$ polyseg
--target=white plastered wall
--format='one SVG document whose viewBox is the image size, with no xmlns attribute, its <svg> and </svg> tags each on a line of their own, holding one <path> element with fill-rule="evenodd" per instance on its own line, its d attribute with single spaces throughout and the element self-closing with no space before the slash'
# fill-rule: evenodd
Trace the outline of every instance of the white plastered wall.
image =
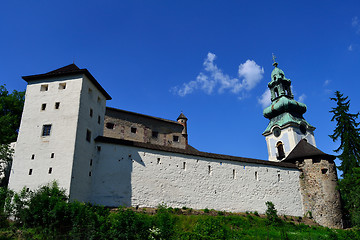
<svg viewBox="0 0 360 240">
<path fill-rule="evenodd" d="M 9 182 L 9 188 L 19 192 L 25 186 L 30 189 L 35 189 L 54 180 L 58 182 L 60 187 L 64 188 L 68 191 L 70 187 L 71 173 L 75 144 L 79 108 L 81 85 L 82 87 L 82 75 L 77 76 L 56 78 L 30 82 L 27 86 L 23 113 L 18 136 Z M 43 124 L 52 124 L 50 136 L 42 137 Z M 41 85 L 48 84 L 48 91 L 41 91 Z M 66 89 L 59 89 L 59 83 L 66 83 Z M 55 109 L 55 102 L 60 102 L 59 109 Z M 45 110 L 41 110 L 42 104 L 46 104 Z M 49 168 L 53 169 L 49 175 Z M 50 158 L 52 153 L 54 153 L 54 157 Z M 30 168 L 32 171 L 31 175 L 29 175 Z"/>
<path fill-rule="evenodd" d="M 264 213 L 266 209 L 265 202 L 272 201 L 280 214 L 303 216 L 302 202 L 299 187 L 299 169 L 289 168 L 241 162 L 229 161 L 144 149 L 135 147 L 100 143 L 101 150 L 94 169 L 92 195 L 92 203 L 116 207 L 122 205 L 126 206 L 155 207 L 163 203 L 173 207 L 188 207 L 201 210 L 205 208 L 238 212 L 253 211 Z"/>
<path fill-rule="evenodd" d="M 300 140 L 305 139 L 311 144 L 316 147 L 316 145 L 314 135 L 312 131 L 307 131 L 306 134 L 301 134 L 300 129 L 290 126 L 283 129 L 281 129 L 281 133 L 279 137 L 275 137 L 272 131 L 270 135 L 266 136 L 266 139 L 268 151 L 269 161 L 278 161 L 276 162 L 282 161 L 277 159 L 276 152 L 277 154 L 277 149 L 276 147 L 278 142 L 280 141 L 282 142 L 284 147 L 285 157 L 286 158 L 299 142 Z"/>
</svg>

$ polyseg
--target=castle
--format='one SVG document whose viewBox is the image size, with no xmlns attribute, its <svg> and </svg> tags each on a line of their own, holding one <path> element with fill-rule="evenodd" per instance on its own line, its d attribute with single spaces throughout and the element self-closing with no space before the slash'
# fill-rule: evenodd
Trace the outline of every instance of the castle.
<svg viewBox="0 0 360 240">
<path fill-rule="evenodd" d="M 265 201 L 273 202 L 281 215 L 304 216 L 310 212 L 318 223 L 325 226 L 337 228 L 343 227 L 339 193 L 336 189 L 336 168 L 333 161 L 336 157 L 324 153 L 315 147 L 314 128 L 303 117 L 307 106 L 294 100 L 290 87 L 291 81 L 285 77 L 284 72 L 275 64 L 268 86 L 271 92 L 271 105 L 264 110 L 264 116 L 271 121 L 263 133 L 266 139 L 269 156 L 269 161 L 202 152 L 188 145 L 187 119 L 183 113 L 174 121 L 159 118 L 113 108 L 106 107 L 106 101 L 112 99 L 109 95 L 87 69 L 79 69 L 74 63 L 47 73 L 22 77 L 27 83 L 25 102 L 8 187 L 18 192 L 24 188 L 28 191 L 55 180 L 66 190 L 70 199 L 113 207 L 124 206 L 155 207 L 162 203 L 175 207 L 185 206 L 196 209 L 209 208 L 236 212 L 255 211 L 262 213 L 266 211 Z"/>
</svg>

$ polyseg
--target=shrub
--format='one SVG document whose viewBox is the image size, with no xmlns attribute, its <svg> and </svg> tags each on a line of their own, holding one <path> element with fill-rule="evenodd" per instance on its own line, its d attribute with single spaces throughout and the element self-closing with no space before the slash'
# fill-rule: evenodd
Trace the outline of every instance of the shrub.
<svg viewBox="0 0 360 240">
<path fill-rule="evenodd" d="M 174 232 L 174 224 L 175 220 L 174 218 L 164 206 L 159 206 L 158 209 L 155 220 L 156 220 L 156 225 L 159 230 L 159 235 L 161 239 L 170 239 L 172 236 Z"/>
<path fill-rule="evenodd" d="M 281 222 L 281 219 L 278 217 L 277 212 L 273 203 L 269 201 L 268 201 L 265 203 L 267 207 L 266 213 L 267 219 L 270 224 L 277 224 Z"/>
<path fill-rule="evenodd" d="M 211 211 L 207 208 L 205 208 L 204 211 L 204 213 L 209 213 Z"/>
</svg>

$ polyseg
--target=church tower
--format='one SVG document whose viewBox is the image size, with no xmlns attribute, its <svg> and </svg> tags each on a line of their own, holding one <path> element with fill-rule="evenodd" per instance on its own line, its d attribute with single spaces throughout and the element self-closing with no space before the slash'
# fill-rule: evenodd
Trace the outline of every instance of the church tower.
<svg viewBox="0 0 360 240">
<path fill-rule="evenodd" d="M 268 84 L 271 94 L 271 105 L 264 109 L 263 113 L 264 117 L 269 119 L 270 121 L 267 127 L 263 133 L 266 139 L 269 158 L 270 161 L 280 161 L 284 160 L 299 142 L 303 139 L 315 147 L 315 142 L 314 133 L 315 127 L 311 126 L 303 117 L 303 115 L 306 111 L 306 105 L 295 100 L 291 90 L 291 81 L 285 77 L 284 72 L 278 67 L 278 63 L 274 61 L 274 68 L 271 74 L 271 80 Z"/>
</svg>

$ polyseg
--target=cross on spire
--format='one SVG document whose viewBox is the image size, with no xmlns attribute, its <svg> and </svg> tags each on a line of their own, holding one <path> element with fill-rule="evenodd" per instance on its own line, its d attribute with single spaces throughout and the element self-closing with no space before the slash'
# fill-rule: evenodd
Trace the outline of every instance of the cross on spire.
<svg viewBox="0 0 360 240">
<path fill-rule="evenodd" d="M 274 53 L 272 53 L 272 59 L 274 63 L 273 62 L 273 66 L 277 67 L 278 63 L 276 61 L 276 55 L 275 57 Z"/>
</svg>

